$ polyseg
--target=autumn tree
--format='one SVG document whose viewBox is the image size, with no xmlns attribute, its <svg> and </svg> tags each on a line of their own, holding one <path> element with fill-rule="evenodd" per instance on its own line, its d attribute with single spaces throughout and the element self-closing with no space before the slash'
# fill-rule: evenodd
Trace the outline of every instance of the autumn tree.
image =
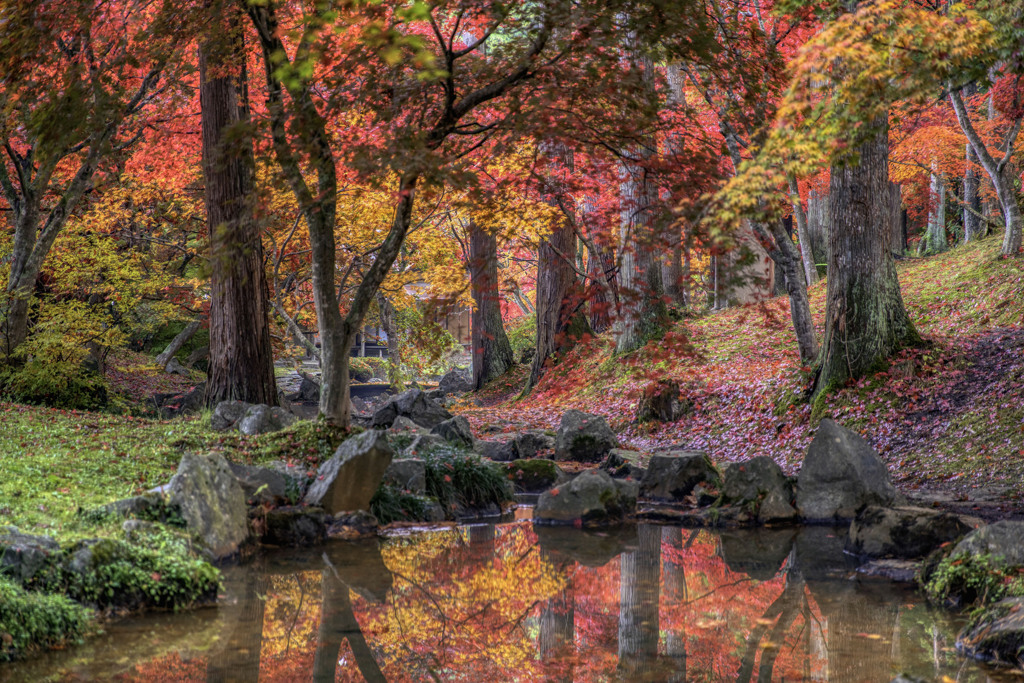
<svg viewBox="0 0 1024 683">
<path fill-rule="evenodd" d="M 0 132 L 4 153 L 0 168 L 0 188 L 11 212 L 13 243 L 3 305 L 3 350 L 9 359 L 29 335 L 31 301 L 45 260 L 58 235 L 95 185 L 103 165 L 123 156 L 142 136 L 145 113 L 159 97 L 170 98 L 168 70 L 182 34 L 180 25 L 171 26 L 165 6 L 143 11 L 138 2 L 97 3 L 90 0 L 62 0 L 58 2 L 5 2 L 2 9 L 6 37 L 0 53 Z"/>
<path fill-rule="evenodd" d="M 490 380 L 503 374 L 514 365 L 513 352 L 503 325 L 500 306 L 497 263 L 498 251 L 496 235 L 471 219 L 468 226 L 470 251 L 469 258 L 471 288 L 475 306 L 472 317 L 472 342 L 471 349 L 474 387 L 479 389 Z"/>
</svg>

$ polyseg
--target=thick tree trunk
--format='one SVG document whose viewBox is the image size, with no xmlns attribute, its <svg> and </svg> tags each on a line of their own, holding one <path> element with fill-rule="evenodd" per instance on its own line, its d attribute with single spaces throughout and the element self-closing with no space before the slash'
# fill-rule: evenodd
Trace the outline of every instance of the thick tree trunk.
<svg viewBox="0 0 1024 683">
<path fill-rule="evenodd" d="M 807 287 L 801 267 L 801 259 L 789 235 L 780 223 L 771 224 L 771 239 L 769 243 L 774 245 L 768 254 L 782 272 L 787 294 L 790 301 L 791 317 L 801 359 L 805 363 L 812 363 L 816 358 L 818 350 L 807 291 Z"/>
<path fill-rule="evenodd" d="M 906 249 L 906 243 L 904 235 L 905 229 L 903 221 L 902 194 L 900 185 L 889 181 L 886 195 L 887 207 L 890 225 L 892 226 L 892 235 L 891 250 L 894 256 L 902 257 Z"/>
<path fill-rule="evenodd" d="M 336 679 L 340 648 L 343 641 L 347 640 L 351 649 L 358 668 L 364 679 L 370 683 L 383 682 L 387 680 L 375 659 L 363 634 L 353 611 L 348 588 L 335 574 L 331 567 L 322 572 L 322 599 L 317 648 L 315 653 L 312 680 L 316 683 L 333 683 Z"/>
<path fill-rule="evenodd" d="M 614 280 L 611 275 L 614 271 L 614 255 L 598 246 L 591 240 L 588 250 L 587 272 L 589 280 L 593 283 L 605 282 L 610 284 L 606 287 L 596 285 L 591 288 L 592 294 L 589 298 L 589 323 L 594 332 L 598 333 L 606 331 L 612 324 L 612 313 L 616 310 L 615 291 L 611 284 Z"/>
<path fill-rule="evenodd" d="M 627 352 L 639 348 L 662 329 L 667 318 L 661 267 L 655 255 L 657 242 L 656 213 L 659 202 L 658 189 L 645 165 L 655 154 L 654 140 L 646 137 L 625 153 L 620 169 L 620 266 L 617 279 L 620 303 L 614 326 L 617 352 Z M 630 57 L 635 68 L 641 70 L 645 87 L 654 90 L 654 66 L 649 58 L 632 53 Z"/>
<path fill-rule="evenodd" d="M 253 213 L 253 165 L 251 141 L 239 146 L 231 141 L 248 118 L 240 88 L 244 88 L 244 71 L 240 78 L 221 73 L 228 62 L 227 52 L 240 53 L 242 45 L 228 47 L 208 41 L 200 47 L 199 62 L 205 196 L 211 251 L 210 362 L 205 400 L 210 407 L 227 400 L 240 400 L 252 403 L 277 405 L 277 394 L 268 321 L 269 300 L 259 228 Z"/>
<path fill-rule="evenodd" d="M 899 349 L 920 342 L 919 337 L 904 308 L 891 246 L 893 230 L 890 224 L 891 216 L 884 198 L 888 188 L 888 133 L 884 131 L 860 147 L 860 164 L 832 167 L 830 186 L 830 235 L 825 334 L 815 390 L 817 396 L 843 385 L 847 379 L 856 378 L 879 368 Z"/>
<path fill-rule="evenodd" d="M 641 524 L 638 529 L 639 545 L 637 550 L 622 554 L 620 558 L 620 593 L 618 643 L 619 669 L 627 676 L 627 680 L 647 680 L 655 666 L 658 653 L 659 631 L 661 528 L 650 524 Z"/>
<path fill-rule="evenodd" d="M 167 346 L 156 358 L 156 364 L 162 369 L 164 369 L 180 348 L 192 338 L 202 325 L 202 318 L 198 318 L 190 323 L 180 332 L 175 336 Z"/>
<path fill-rule="evenodd" d="M 475 388 L 479 390 L 489 381 L 504 374 L 515 365 L 513 352 L 503 326 L 498 285 L 497 260 L 497 237 L 471 220 L 469 226 L 471 291 L 475 304 L 471 322 L 473 380 Z"/>
</svg>

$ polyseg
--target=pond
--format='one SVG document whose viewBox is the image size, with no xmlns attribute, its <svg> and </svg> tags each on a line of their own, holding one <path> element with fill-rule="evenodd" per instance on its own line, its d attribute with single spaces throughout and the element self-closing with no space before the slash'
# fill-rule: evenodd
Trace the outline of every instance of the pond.
<svg viewBox="0 0 1024 683">
<path fill-rule="evenodd" d="M 83 645 L 0 669 L 3 681 L 411 681 L 752 681 L 756 680 L 887 681 L 900 672 L 928 680 L 999 681 L 998 675 L 958 656 L 952 647 L 963 618 L 932 608 L 910 589 L 855 574 L 853 561 L 842 553 L 843 531 L 829 528 L 716 532 L 646 524 L 601 532 L 535 527 L 526 519 L 504 523 L 393 531 L 387 538 L 269 555 L 250 565 L 227 570 L 221 605 L 183 614 L 161 614 L 118 621 Z"/>
</svg>

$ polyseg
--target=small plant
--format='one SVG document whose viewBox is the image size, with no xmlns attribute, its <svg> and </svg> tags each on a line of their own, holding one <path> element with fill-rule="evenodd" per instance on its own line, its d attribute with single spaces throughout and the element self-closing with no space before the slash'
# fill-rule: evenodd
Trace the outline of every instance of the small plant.
<svg viewBox="0 0 1024 683">
<path fill-rule="evenodd" d="M 986 553 L 977 555 L 961 552 L 942 558 L 928 574 L 923 576 L 923 587 L 929 598 L 937 602 L 950 603 L 961 606 L 985 606 L 1008 596 L 1024 595 L 1024 580 L 1019 569 L 1008 567 L 998 558 Z"/>
<path fill-rule="evenodd" d="M 513 490 L 504 468 L 477 455 L 458 450 L 449 446 L 440 446 L 426 455 L 426 495 L 436 498 L 446 511 L 475 507 L 484 507 L 492 504 L 499 505 L 513 499 Z"/>
<path fill-rule="evenodd" d="M 370 501 L 370 512 L 376 517 L 380 524 L 388 524 L 398 521 L 427 521 L 429 518 L 427 501 L 423 498 L 410 493 L 388 483 L 382 483 Z"/>
<path fill-rule="evenodd" d="M 26 591 L 21 587 L 0 577 L 0 662 L 11 661 L 22 657 L 34 650 L 57 646 L 78 640 L 85 634 L 92 617 L 91 611 L 61 595 L 50 595 Z"/>
</svg>

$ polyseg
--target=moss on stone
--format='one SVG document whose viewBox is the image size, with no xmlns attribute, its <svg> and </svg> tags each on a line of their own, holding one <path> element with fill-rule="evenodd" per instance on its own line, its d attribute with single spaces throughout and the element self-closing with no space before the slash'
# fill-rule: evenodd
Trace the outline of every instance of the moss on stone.
<svg viewBox="0 0 1024 683">
<path fill-rule="evenodd" d="M 33 651 L 57 646 L 80 639 L 87 631 L 92 618 L 91 611 L 63 596 L 28 591 L 0 577 L 0 662 L 22 658 Z"/>
</svg>

